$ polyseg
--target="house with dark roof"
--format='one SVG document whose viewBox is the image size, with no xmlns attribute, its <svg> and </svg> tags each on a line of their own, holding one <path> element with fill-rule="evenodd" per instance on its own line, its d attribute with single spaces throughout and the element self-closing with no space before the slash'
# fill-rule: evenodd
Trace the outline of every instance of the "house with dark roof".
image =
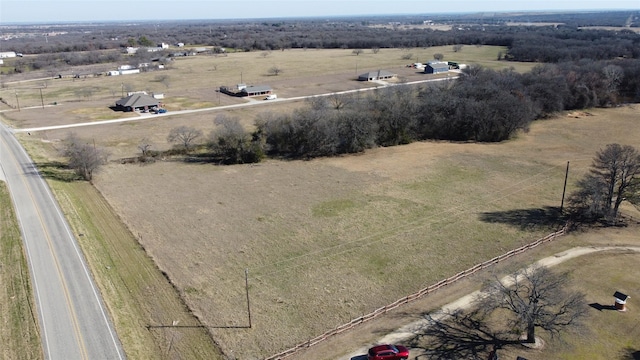
<svg viewBox="0 0 640 360">
<path fill-rule="evenodd" d="M 440 61 L 429 61 L 425 67 L 424 73 L 431 74 L 445 73 L 449 71 L 449 66 L 448 62 Z"/>
<path fill-rule="evenodd" d="M 124 111 L 130 111 L 141 110 L 147 108 L 157 107 L 159 104 L 159 100 L 149 95 L 142 93 L 135 93 L 116 101 L 116 109 Z"/>
<path fill-rule="evenodd" d="M 396 74 L 385 70 L 376 70 L 378 71 L 373 71 L 362 74 L 358 76 L 358 80 L 363 81 L 370 81 L 381 80 L 390 79 L 396 77 Z"/>
<path fill-rule="evenodd" d="M 240 90 L 244 97 L 245 96 L 252 96 L 267 95 L 272 93 L 272 89 L 270 86 L 264 85 L 261 85 L 257 86 L 248 86 L 244 87 Z"/>
</svg>

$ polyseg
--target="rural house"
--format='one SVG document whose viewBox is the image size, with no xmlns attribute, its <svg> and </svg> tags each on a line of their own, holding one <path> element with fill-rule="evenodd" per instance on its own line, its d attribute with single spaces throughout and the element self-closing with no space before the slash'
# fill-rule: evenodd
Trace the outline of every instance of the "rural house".
<svg viewBox="0 0 640 360">
<path fill-rule="evenodd" d="M 449 71 L 449 65 L 447 62 L 439 61 L 432 61 L 428 62 L 425 68 L 424 73 L 431 74 L 445 73 Z"/>
<path fill-rule="evenodd" d="M 142 93 L 135 93 L 116 101 L 116 109 L 124 111 L 130 111 L 141 110 L 147 108 L 157 107 L 159 105 L 159 101 L 155 98 L 146 94 Z"/>
<path fill-rule="evenodd" d="M 244 96 L 254 96 L 271 94 L 272 90 L 271 86 L 262 85 L 258 86 L 248 86 L 240 90 L 247 95 Z"/>
<path fill-rule="evenodd" d="M 396 77 L 396 74 L 390 72 L 385 70 L 377 70 L 379 71 L 374 71 L 366 73 L 359 75 L 358 80 L 363 81 L 370 81 L 381 80 L 390 79 Z"/>
</svg>

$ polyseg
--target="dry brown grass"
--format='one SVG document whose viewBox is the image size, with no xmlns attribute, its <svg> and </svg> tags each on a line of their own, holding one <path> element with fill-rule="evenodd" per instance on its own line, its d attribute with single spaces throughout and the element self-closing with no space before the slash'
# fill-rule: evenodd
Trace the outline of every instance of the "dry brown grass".
<svg viewBox="0 0 640 360">
<path fill-rule="evenodd" d="M 586 170 L 595 151 L 609 142 L 631 143 L 639 137 L 634 108 L 593 111 L 591 117 L 563 117 L 534 124 L 530 133 L 503 144 L 418 143 L 406 146 L 372 150 L 363 155 L 292 162 L 269 161 L 256 165 L 222 167 L 162 162 L 147 166 L 111 165 L 96 179 L 96 185 L 131 229 L 140 234 L 147 252 L 177 285 L 198 317 L 205 323 L 213 327 L 236 326 L 247 324 L 243 274 L 249 268 L 253 329 L 214 329 L 212 333 L 226 351 L 243 358 L 261 357 L 300 342 L 485 259 L 490 258 L 551 231 L 536 224 L 535 210 L 559 205 L 566 160 L 571 160 L 571 184 Z M 481 221 L 482 214 L 490 214 L 495 222 Z M 532 215 L 528 222 L 519 223 L 522 216 Z"/>
<path fill-rule="evenodd" d="M 96 177 L 95 185 L 155 262 L 168 275 L 197 317 L 209 327 L 212 335 L 227 354 L 243 359 L 264 357 L 312 337 L 468 267 L 546 234 L 551 227 L 537 225 L 542 219 L 536 210 L 559 205 L 566 161 L 571 160 L 571 184 L 587 168 L 595 151 L 609 142 L 633 144 L 640 136 L 635 108 L 593 111 L 593 116 L 563 117 L 534 124 L 530 132 L 515 140 L 499 144 L 464 144 L 429 142 L 375 150 L 359 155 L 309 161 L 269 161 L 255 165 L 223 167 L 164 162 L 144 166 L 112 164 Z M 73 129 L 82 138 L 93 138 L 98 146 L 108 147 L 116 158 L 135 155 L 138 141 L 147 136 L 159 148 L 167 147 L 165 138 L 170 128 L 185 124 L 209 131 L 216 112 Z M 216 96 L 206 90 L 235 80 L 238 64 L 230 62 L 236 54 L 225 58 L 197 58 L 178 61 L 171 76 L 176 79 L 165 93 L 179 97 L 192 88 L 202 91 L 202 99 L 190 92 L 184 103 L 216 102 Z M 67 104 L 47 110 L 39 109 L 8 114 L 14 126 L 29 127 L 64 121 L 80 123 L 97 104 L 108 105 L 107 98 Z M 353 83 L 343 80 L 356 74 L 346 62 L 358 60 L 358 68 L 388 53 L 358 57 L 337 49 L 318 68 L 299 65 L 309 80 L 327 71 L 343 81 L 320 83 L 319 92 L 342 90 Z M 54 148 L 69 130 L 60 130 L 20 136 L 26 145 L 50 152 L 47 156 L 55 158 Z M 253 328 L 228 328 L 247 325 L 243 270 L 249 269 Z M 245 53 L 247 63 L 255 64 L 279 59 L 293 61 L 293 50 L 262 57 L 257 54 Z M 242 68 L 246 83 L 269 78 L 264 73 L 272 63 Z M 294 93 L 319 83 L 301 81 L 287 70 L 279 77 Z M 206 68 L 209 61 L 225 61 L 209 72 L 224 74 L 229 78 L 208 79 L 196 70 Z M 258 109 L 231 111 L 250 125 Z M 316 50 L 300 51 L 303 56 L 318 57 Z M 496 52 L 497 48 L 472 48 L 478 51 Z M 398 65 L 400 52 L 388 57 Z M 267 105 L 278 112 L 279 104 Z M 492 62 L 487 55 L 481 61 Z"/>
<path fill-rule="evenodd" d="M 415 62 L 426 62 L 433 59 L 435 53 L 443 53 L 444 59 L 461 63 L 480 64 L 492 68 L 514 67 L 521 72 L 530 69 L 536 64 L 497 61 L 497 53 L 506 51 L 504 47 L 486 46 L 465 46 L 462 51 L 455 53 L 451 47 L 441 47 L 398 49 L 382 49 L 377 55 L 368 50 L 357 56 L 353 54 L 351 49 L 315 50 L 297 49 L 271 52 L 265 58 L 258 52 L 231 53 L 226 56 L 201 56 L 178 58 L 164 70 L 131 75 L 74 79 L 68 78 L 58 79 L 46 78 L 36 81 L 11 83 L 9 78 L 3 78 L 3 86 L 0 90 L 0 97 L 15 108 L 40 107 L 55 103 L 60 104 L 47 110 L 48 117 L 55 116 L 58 107 L 77 102 L 101 101 L 103 107 L 112 105 L 128 90 L 145 91 L 165 94 L 169 110 L 179 110 L 181 102 L 172 99 L 190 99 L 184 105 L 188 108 L 221 105 L 238 102 L 243 100 L 218 95 L 215 90 L 223 85 L 234 86 L 239 83 L 258 85 L 271 85 L 277 93 L 287 97 L 361 88 L 368 84 L 354 81 L 360 73 L 382 69 L 396 72 L 406 80 L 424 79 L 426 75 L 417 73 L 415 69 L 407 69 L 405 65 Z M 277 76 L 269 75 L 269 69 L 275 65 L 284 70 Z M 65 116 L 60 116 L 55 121 L 67 121 Z M 403 59 L 408 53 L 412 55 L 411 59 Z M 334 76 L 339 76 L 340 81 L 335 81 Z M 87 110 L 96 107 L 87 105 Z M 163 76 L 169 80 L 162 81 Z"/>
</svg>

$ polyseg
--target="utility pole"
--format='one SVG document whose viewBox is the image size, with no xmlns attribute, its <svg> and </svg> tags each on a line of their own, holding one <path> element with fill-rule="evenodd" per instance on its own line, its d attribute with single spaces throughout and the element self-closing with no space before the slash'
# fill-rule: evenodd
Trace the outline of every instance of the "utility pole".
<svg viewBox="0 0 640 360">
<path fill-rule="evenodd" d="M 249 323 L 249 328 L 253 327 L 252 326 L 251 316 L 250 305 L 249 291 L 248 282 L 248 268 L 246 268 L 245 271 L 245 286 L 247 302 L 248 317 Z"/>
<path fill-rule="evenodd" d="M 568 176 L 569 166 L 569 161 L 567 161 L 565 176 L 564 183 L 562 198 L 561 203 L 560 212 L 562 215 L 566 189 Z"/>
</svg>

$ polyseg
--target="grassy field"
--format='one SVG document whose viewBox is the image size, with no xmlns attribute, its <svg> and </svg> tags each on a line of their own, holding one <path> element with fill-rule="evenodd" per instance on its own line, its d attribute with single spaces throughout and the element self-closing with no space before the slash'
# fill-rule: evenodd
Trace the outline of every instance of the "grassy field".
<svg viewBox="0 0 640 360">
<path fill-rule="evenodd" d="M 305 340 L 475 264 L 533 240 L 551 231 L 556 225 L 553 208 L 559 206 L 566 161 L 571 161 L 570 187 L 588 167 L 595 152 L 609 142 L 633 143 L 640 135 L 636 126 L 636 109 L 630 107 L 562 117 L 533 124 L 531 131 L 515 140 L 500 144 L 460 144 L 429 142 L 369 151 L 362 155 L 292 162 L 269 161 L 256 165 L 225 167 L 162 162 L 146 166 L 111 164 L 97 177 L 95 184 L 129 228 L 140 236 L 140 241 L 159 267 L 169 275 L 196 316 L 213 329 L 212 334 L 225 351 L 241 358 L 260 358 Z M 252 329 L 242 329 L 247 323 L 243 270 L 248 269 L 253 320 Z"/>
<path fill-rule="evenodd" d="M 97 112 L 94 106 L 85 107 L 82 118 L 86 121 L 116 118 L 125 115 L 111 111 L 105 107 L 113 104 L 128 91 L 145 91 L 165 94 L 168 109 L 201 108 L 234 103 L 242 100 L 220 95 L 215 91 L 222 85 L 233 86 L 239 83 L 254 85 L 271 85 L 277 93 L 299 95 L 300 90 L 318 93 L 352 89 L 367 85 L 355 80 L 359 74 L 382 69 L 397 72 L 401 77 L 409 79 L 424 79 L 426 75 L 405 67 L 408 63 L 432 61 L 434 53 L 443 53 L 444 59 L 461 63 L 478 64 L 494 69 L 512 67 L 519 71 L 527 71 L 536 64 L 497 61 L 498 53 L 505 52 L 506 48 L 491 46 L 467 46 L 455 54 L 451 47 L 441 47 L 402 49 L 382 49 L 377 55 L 368 50 L 357 56 L 349 49 L 319 50 L 307 50 L 299 49 L 270 52 L 266 57 L 259 52 L 248 52 L 232 53 L 225 56 L 199 56 L 180 58 L 169 64 L 166 70 L 123 76 L 106 76 L 75 79 L 71 78 L 53 79 L 43 74 L 41 80 L 11 84 L 10 78 L 3 79 L 4 84 L 0 91 L 0 98 L 15 108 L 41 107 L 55 103 L 63 105 L 76 102 L 101 101 L 104 106 Z M 339 75 L 341 83 L 326 87 L 322 86 L 326 79 Z M 269 75 L 269 69 L 276 66 L 283 70 L 278 76 Z M 402 59 L 410 54 L 412 59 Z"/>
<path fill-rule="evenodd" d="M 115 322 L 116 329 L 128 357 L 134 359 L 161 359 L 172 358 L 195 359 L 222 359 L 221 355 L 204 328 L 190 313 L 167 280 L 137 242 L 132 233 L 125 227 L 109 205 L 90 184 L 50 181 L 51 186 L 65 211 L 66 216 L 76 234 L 80 234 L 78 240 L 85 254 L 94 274 L 99 280 L 100 288 Z M 172 324 L 180 325 L 178 327 L 166 328 Z"/>
<path fill-rule="evenodd" d="M 571 160 L 570 187 L 586 171 L 595 152 L 611 141 L 635 145 L 640 134 L 637 124 L 637 108 L 632 107 L 577 113 L 535 123 L 527 133 L 514 140 L 498 144 L 428 142 L 371 150 L 359 155 L 304 161 L 267 161 L 260 164 L 224 167 L 163 161 L 143 166 L 111 163 L 95 176 L 94 187 L 81 183 L 50 181 L 81 243 L 109 305 L 129 357 L 159 357 L 191 351 L 214 354 L 209 334 L 230 358 L 255 359 L 271 355 L 480 262 L 547 234 L 559 225 L 553 211 L 560 203 L 566 162 Z M 223 84 L 240 82 L 233 73 L 242 68 L 243 82 L 258 84 L 271 79 L 265 71 L 279 61 L 289 61 L 278 79 L 292 94 L 299 88 L 336 91 L 354 85 L 347 78 L 355 76 L 355 60 L 362 72 L 393 63 L 404 68 L 403 50 L 383 50 L 378 54 L 353 55 L 349 50 L 272 52 L 266 58 L 256 53 L 233 54 L 226 57 L 197 57 L 179 60 L 170 73 L 167 103 L 177 96 L 182 104 L 216 103 L 217 94 L 205 91 Z M 133 156 L 140 138 L 149 137 L 158 149 L 168 147 L 165 139 L 170 128 L 186 124 L 206 131 L 212 129 L 215 112 L 73 129 L 78 135 L 110 150 L 115 158 Z M 49 108 L 3 114 L 12 125 L 19 127 L 88 121 L 119 95 L 122 77 L 68 81 L 66 94 L 74 94 L 73 87 L 113 81 L 93 98 Z M 18 135 L 41 168 L 55 172 L 58 143 L 68 129 Z M 497 48 L 468 46 L 455 56 L 475 56 L 498 67 Z M 249 329 L 244 272 L 249 272 L 252 325 Z M 156 86 L 153 73 L 131 79 L 140 82 L 136 89 Z M 249 125 L 258 109 L 231 111 Z M 427 48 L 418 61 L 433 58 L 429 52 L 446 52 L 446 48 Z M 146 326 L 175 323 L 187 327 L 150 328 Z M 327 81 L 322 75 L 324 71 L 343 81 Z M 271 104 L 269 110 L 283 111 L 278 104 Z M 160 272 L 172 280 L 172 288 Z"/>
<path fill-rule="evenodd" d="M 13 206 L 5 183 L 0 180 L 0 337 L 2 341 L 2 348 L 0 352 L 0 359 L 43 359 L 44 355 L 41 347 L 37 317 L 27 264 L 17 220 L 13 211 Z"/>
</svg>

